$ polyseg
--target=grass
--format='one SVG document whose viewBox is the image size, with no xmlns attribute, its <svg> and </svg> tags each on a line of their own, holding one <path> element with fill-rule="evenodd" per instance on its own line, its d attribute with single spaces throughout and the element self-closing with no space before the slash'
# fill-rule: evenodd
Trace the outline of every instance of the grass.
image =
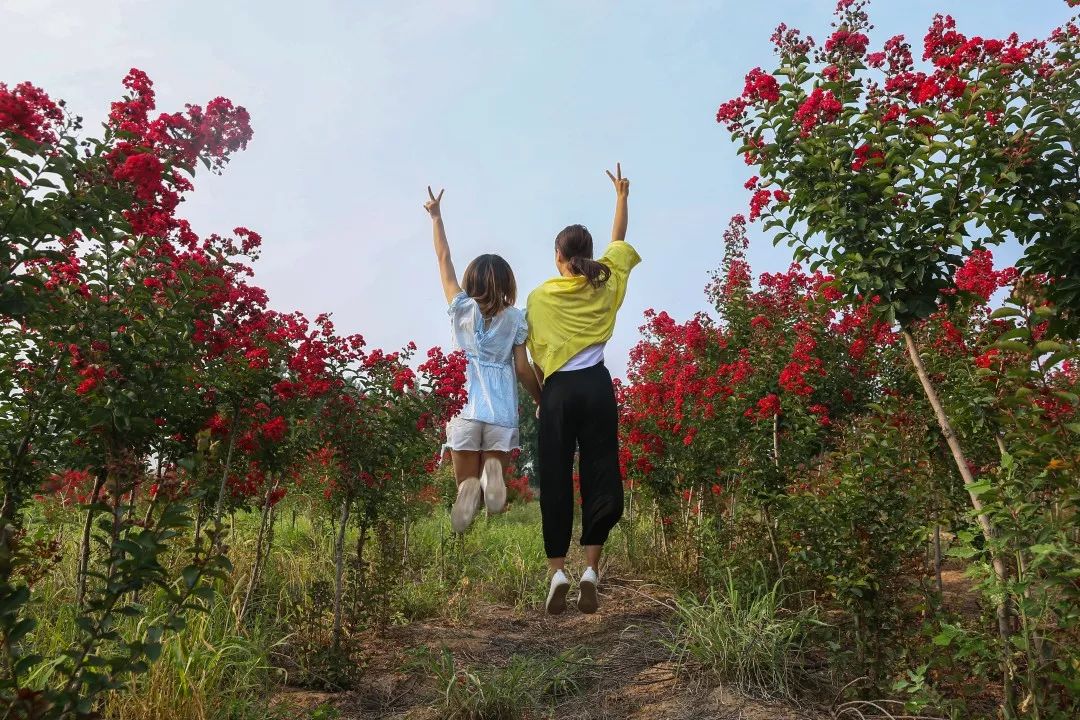
<svg viewBox="0 0 1080 720">
<path fill-rule="evenodd" d="M 333 535 L 328 519 L 297 503 L 298 513 L 286 505 L 277 516 L 273 546 L 246 622 L 240 628 L 236 618 L 252 568 L 258 515 L 238 513 L 228 539 L 234 570 L 209 613 L 191 613 L 184 631 L 165 636 L 161 658 L 146 672 L 107 697 L 101 713 L 112 720 L 252 720 L 278 717 L 284 711 L 273 708 L 270 699 L 281 685 L 331 691 L 351 688 L 364 676 L 363 631 L 388 622 L 402 624 L 440 617 L 464 622 L 480 601 L 536 612 L 542 605 L 548 584 L 538 503 L 517 504 L 498 517 L 479 516 L 465 537 L 452 535 L 445 507 L 409 523 L 407 539 L 399 526 L 388 535 L 370 534 L 364 551 L 365 567 L 359 575 L 355 566 L 356 527 L 346 534 L 346 638 L 339 652 L 334 650 L 330 635 L 334 576 Z M 425 668 L 439 689 L 438 704 L 445 719 L 518 718 L 545 712 L 566 698 L 577 696 L 596 679 L 597 667 L 587 653 L 576 651 L 558 656 L 515 655 L 497 666 L 461 666 L 450 654 L 431 655 Z M 52 658 L 78 636 L 73 598 L 78 515 L 66 519 L 63 559 L 34 589 L 35 614 L 39 623 L 32 636 L 33 651 Z M 716 641 L 706 626 L 728 621 L 718 597 L 698 605 L 680 604 L 680 653 L 702 663 Z M 618 565 L 628 562 L 624 548 L 632 543 L 621 526 L 613 532 L 608 550 Z M 42 664 L 34 681 L 38 688 L 49 685 L 49 665 Z M 149 594 L 143 599 L 150 619 L 164 612 Z M 139 632 L 139 618 L 125 621 L 121 633 L 131 638 Z M 648 534 L 640 533 L 633 544 L 640 549 L 648 545 Z"/>
<path fill-rule="evenodd" d="M 796 699 L 805 679 L 804 669 L 810 631 L 821 625 L 816 606 L 798 611 L 786 610 L 779 582 L 770 586 L 761 583 L 748 590 L 740 589 L 729 575 L 727 585 L 702 599 L 692 596 L 684 597 L 675 603 L 672 636 L 665 644 L 681 665 L 729 684 L 745 694 L 768 698 Z"/>
<path fill-rule="evenodd" d="M 339 672 L 344 663 L 356 670 L 352 657 L 332 658 L 329 633 L 332 603 L 333 539 L 329 522 L 302 507 L 296 514 L 288 506 L 279 513 L 274 531 L 274 544 L 245 627 L 237 627 L 236 616 L 250 575 L 259 520 L 256 513 L 238 513 L 228 540 L 235 573 L 219 590 L 221 598 L 208 613 L 191 613 L 184 631 L 164 636 L 161 658 L 146 672 L 107 697 L 102 714 L 116 720 L 254 718 L 271 715 L 267 700 L 273 688 L 285 682 L 319 688 L 347 687 L 358 672 Z M 546 574 L 537 503 L 513 506 L 507 513 L 491 519 L 481 515 L 463 540 L 450 534 L 447 510 L 440 508 L 411 525 L 402 567 L 369 571 L 394 575 L 387 595 L 391 621 L 405 623 L 441 616 L 463 617 L 477 598 L 523 608 L 537 606 L 543 599 Z M 79 513 L 69 509 L 62 517 L 38 518 L 44 531 L 64 533 L 61 560 L 34 588 L 34 615 L 39 624 L 28 638 L 29 650 L 47 658 L 55 657 L 78 637 L 74 601 Z M 47 687 L 52 680 L 53 666 L 43 662 L 29 678 L 32 687 Z M 362 629 L 363 623 L 376 621 L 362 601 L 352 627 Z M 121 634 L 132 638 L 140 632 L 139 618 L 122 621 Z M 372 534 L 364 557 L 374 563 L 379 556 L 378 540 Z M 164 613 L 149 593 L 144 599 L 149 619 Z M 356 547 L 356 527 L 347 533 L 346 548 Z"/>
<path fill-rule="evenodd" d="M 587 651 L 577 649 L 552 657 L 529 655 L 512 655 L 504 666 L 459 666 L 450 652 L 444 647 L 440 653 L 425 650 L 417 654 L 417 665 L 433 675 L 438 692 L 439 716 L 444 720 L 517 720 L 531 716 L 534 711 L 551 710 L 558 701 L 581 693 L 595 678 L 595 668 Z"/>
<path fill-rule="evenodd" d="M 410 560 L 406 579 L 419 585 L 430 584 L 454 592 L 465 586 L 467 595 L 480 595 L 493 601 L 514 606 L 520 609 L 536 606 L 543 601 L 546 590 L 546 565 L 537 503 L 513 506 L 504 514 L 493 517 L 479 516 L 470 530 L 462 539 L 451 536 L 446 512 L 442 510 L 416 524 L 410 534 Z"/>
<path fill-rule="evenodd" d="M 207 718 L 230 718 L 236 720 L 267 717 L 269 691 L 284 677 L 272 666 L 271 653 L 281 642 L 273 625 L 259 624 L 243 635 L 237 633 L 234 626 L 235 619 L 227 605 L 219 603 L 208 614 L 191 614 L 185 632 L 167 636 L 164 641 L 162 656 L 145 675 L 134 680 L 123 690 L 109 695 L 104 715 L 117 720 L 139 720 L 152 717 L 168 717 L 172 720 L 203 720 Z"/>
</svg>

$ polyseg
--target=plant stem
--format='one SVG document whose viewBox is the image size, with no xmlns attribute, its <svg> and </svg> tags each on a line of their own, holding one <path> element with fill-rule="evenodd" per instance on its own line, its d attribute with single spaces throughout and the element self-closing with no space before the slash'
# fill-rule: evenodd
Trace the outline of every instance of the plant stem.
<svg viewBox="0 0 1080 720">
<path fill-rule="evenodd" d="M 232 456 L 234 445 L 236 420 L 238 412 L 238 403 L 234 403 L 232 416 L 230 423 L 229 442 L 226 455 L 225 465 L 219 487 L 219 491 L 215 506 L 214 519 L 215 525 L 220 525 L 224 498 L 227 480 L 230 469 Z"/>
<path fill-rule="evenodd" d="M 1002 667 L 1006 715 L 1011 716 L 1014 704 L 1011 662 L 1007 656 L 1010 643 L 1009 602 L 1007 598 L 1007 586 L 1008 574 L 1003 562 L 993 545 L 994 529 L 979 497 L 971 489 L 975 482 L 962 448 L 918 351 L 915 340 L 908 329 L 903 328 L 901 332 L 909 356 L 925 394 L 932 407 L 944 438 L 951 452 L 968 494 L 991 556 L 993 569 L 1003 592 L 1002 598 L 998 601 L 996 611 L 999 633 L 1002 643 Z"/>
<path fill-rule="evenodd" d="M 335 653 L 339 651 L 341 642 L 344 553 L 345 533 L 347 525 L 352 497 L 348 495 L 343 499 L 338 530 L 335 542 L 335 573 L 333 618 L 333 645 Z"/>
<path fill-rule="evenodd" d="M 106 480 L 106 470 L 102 469 L 97 476 L 90 500 L 91 507 L 87 509 L 81 537 L 77 576 L 76 606 L 81 608 L 85 597 L 90 550 L 90 543 L 93 524 L 94 510 L 93 505 L 97 502 L 98 496 Z"/>
<path fill-rule="evenodd" d="M 264 555 L 263 548 L 271 506 L 270 498 L 277 486 L 277 479 L 270 489 L 266 491 L 261 515 L 259 532 L 257 538 L 256 555 L 245 596 L 237 620 L 237 628 L 241 627 L 244 621 L 257 585 Z"/>
</svg>

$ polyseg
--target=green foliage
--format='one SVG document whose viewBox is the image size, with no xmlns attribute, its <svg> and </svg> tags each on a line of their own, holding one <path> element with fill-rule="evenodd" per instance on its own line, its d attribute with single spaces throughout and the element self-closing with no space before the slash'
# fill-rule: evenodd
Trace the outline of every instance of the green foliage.
<svg viewBox="0 0 1080 720">
<path fill-rule="evenodd" d="M 514 720 L 530 717 L 534 710 L 552 706 L 555 701 L 582 692 L 593 680 L 592 660 L 586 651 L 572 650 L 551 658 L 537 656 L 512 655 L 504 666 L 483 666 L 461 667 L 445 646 L 439 654 L 426 649 L 415 654 L 413 663 L 433 675 L 439 693 L 440 717 L 446 720 Z"/>
<path fill-rule="evenodd" d="M 746 589 L 740 588 L 730 576 L 726 585 L 711 592 L 703 599 L 687 596 L 677 601 L 671 639 L 666 644 L 679 663 L 695 672 L 705 673 L 748 694 L 766 697 L 797 698 L 806 680 L 806 658 L 811 633 L 822 624 L 818 618 L 819 609 L 815 604 L 794 612 L 786 608 L 787 599 L 779 582 L 769 585 L 761 582 Z"/>
</svg>

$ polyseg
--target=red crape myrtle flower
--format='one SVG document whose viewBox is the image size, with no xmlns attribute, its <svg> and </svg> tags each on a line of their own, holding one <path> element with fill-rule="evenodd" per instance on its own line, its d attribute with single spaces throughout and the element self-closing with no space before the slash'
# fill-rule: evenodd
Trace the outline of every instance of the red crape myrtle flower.
<svg viewBox="0 0 1080 720">
<path fill-rule="evenodd" d="M 59 106 L 51 100 L 45 92 L 28 82 L 19 83 L 11 91 L 6 84 L 0 82 L 0 131 L 9 131 L 38 143 L 52 143 L 56 141 L 55 129 L 63 121 L 63 113 Z"/>
<path fill-rule="evenodd" d="M 1004 287 L 1012 283 L 1017 278 L 1017 272 L 1015 268 L 1009 268 L 999 271 L 994 270 L 992 253 L 988 250 L 975 250 L 968 257 L 964 264 L 956 271 L 955 284 L 957 289 L 975 296 L 983 301 L 987 301 L 999 288 Z"/>
</svg>

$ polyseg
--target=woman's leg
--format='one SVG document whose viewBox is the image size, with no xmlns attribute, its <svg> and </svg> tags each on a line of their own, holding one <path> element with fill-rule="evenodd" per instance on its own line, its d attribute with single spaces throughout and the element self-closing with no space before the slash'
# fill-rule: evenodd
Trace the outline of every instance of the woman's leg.
<svg viewBox="0 0 1080 720">
<path fill-rule="evenodd" d="M 624 498 L 618 447 L 618 412 L 610 375 L 603 365 L 588 370 L 587 383 L 583 384 L 582 392 L 585 399 L 585 417 L 579 430 L 580 466 L 582 505 L 582 531 L 581 542 L 584 547 L 589 567 L 597 569 L 603 545 L 610 531 L 622 516 Z"/>
<path fill-rule="evenodd" d="M 481 483 L 483 490 L 485 504 L 490 515 L 500 513 L 506 508 L 506 492 L 505 477 L 510 461 L 510 451 L 484 450 L 481 456 Z"/>
<path fill-rule="evenodd" d="M 482 466 L 481 461 L 482 453 L 478 451 L 451 450 L 452 461 L 456 483 L 460 486 L 466 479 L 473 478 L 479 478 Z"/>
<path fill-rule="evenodd" d="M 479 478 L 481 453 L 477 451 L 459 450 L 452 450 L 452 459 L 457 487 L 457 496 L 451 510 L 451 525 L 454 532 L 463 533 L 468 529 L 475 517 L 479 504 L 481 491 Z"/>
<path fill-rule="evenodd" d="M 571 388 L 567 387 L 567 377 L 556 374 L 545 385 L 542 394 L 538 427 L 538 464 L 544 545 L 550 568 L 554 571 L 563 569 L 573 530 L 573 464 L 576 445 L 576 428 L 573 422 Z"/>
</svg>

